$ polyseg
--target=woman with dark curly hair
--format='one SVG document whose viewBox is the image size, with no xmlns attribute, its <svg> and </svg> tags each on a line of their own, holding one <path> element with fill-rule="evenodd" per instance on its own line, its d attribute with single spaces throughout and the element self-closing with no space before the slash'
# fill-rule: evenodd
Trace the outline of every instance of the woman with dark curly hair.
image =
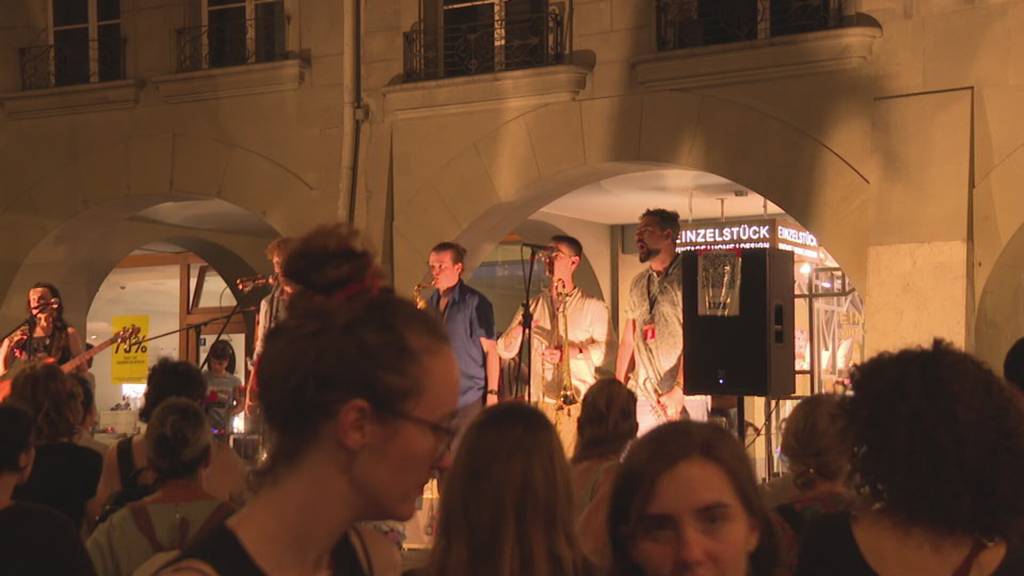
<svg viewBox="0 0 1024 576">
<path fill-rule="evenodd" d="M 777 554 L 775 534 L 768 511 L 759 496 L 753 471 L 743 447 L 732 435 L 716 425 L 691 421 L 677 421 L 658 426 L 632 444 L 624 459 L 614 484 L 608 520 L 612 559 L 611 576 L 674 576 L 688 574 L 713 574 L 717 576 L 771 576 L 776 574 Z"/>
<path fill-rule="evenodd" d="M 846 410 L 853 441 L 852 473 L 875 505 L 868 511 L 825 516 L 805 527 L 797 574 L 851 576 L 926 574 L 963 576 L 1024 575 L 1024 558 L 1016 541 L 1024 520 L 1024 503 L 1018 486 L 1024 474 L 1024 400 L 980 361 L 937 339 L 930 348 L 915 348 L 879 355 L 854 370 L 851 376 L 853 393 Z"/>
</svg>

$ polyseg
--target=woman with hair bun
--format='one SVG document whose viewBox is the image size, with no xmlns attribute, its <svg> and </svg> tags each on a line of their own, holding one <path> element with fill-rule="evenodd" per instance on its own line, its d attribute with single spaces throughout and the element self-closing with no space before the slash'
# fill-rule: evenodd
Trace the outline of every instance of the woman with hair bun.
<svg viewBox="0 0 1024 576">
<path fill-rule="evenodd" d="M 356 526 L 361 521 L 410 518 L 431 475 L 450 466 L 451 418 L 456 406 L 458 372 L 442 326 L 411 303 L 379 287 L 380 275 L 370 254 L 357 245 L 353 234 L 338 226 L 324 226 L 299 239 L 284 263 L 284 272 L 298 287 L 289 303 L 288 318 L 270 331 L 258 367 L 259 399 L 270 440 L 268 458 L 257 494 L 219 529 L 185 550 L 184 559 L 165 570 L 167 574 L 277 575 L 329 574 L 350 576 L 399 574 L 400 564 L 397 548 L 380 534 Z"/>
<path fill-rule="evenodd" d="M 222 522 L 235 508 L 205 491 L 201 472 L 209 466 L 211 455 L 211 431 L 202 409 L 193 401 L 179 397 L 166 400 L 152 414 L 144 436 L 148 457 L 148 464 L 157 476 L 157 489 L 155 493 L 120 510 L 99 526 L 87 542 L 87 549 L 99 576 L 129 576 L 156 554 L 182 548 L 188 540 Z"/>
</svg>

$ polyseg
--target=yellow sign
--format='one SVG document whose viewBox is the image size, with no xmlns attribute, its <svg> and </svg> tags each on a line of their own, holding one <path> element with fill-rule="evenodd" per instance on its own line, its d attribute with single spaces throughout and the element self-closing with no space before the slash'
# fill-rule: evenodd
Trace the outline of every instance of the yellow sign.
<svg viewBox="0 0 1024 576">
<path fill-rule="evenodd" d="M 140 328 L 138 335 L 125 343 L 115 342 L 112 348 L 111 382 L 116 385 L 131 383 L 146 383 L 148 371 L 148 346 L 143 342 L 148 335 L 149 321 L 149 315 L 132 315 L 130 316 L 115 316 L 112 320 L 112 329 L 115 334 L 123 328 L 134 325 Z"/>
</svg>

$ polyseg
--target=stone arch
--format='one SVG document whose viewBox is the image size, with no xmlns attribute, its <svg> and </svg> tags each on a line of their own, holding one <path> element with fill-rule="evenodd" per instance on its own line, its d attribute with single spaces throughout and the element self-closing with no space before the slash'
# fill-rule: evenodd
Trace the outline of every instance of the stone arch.
<svg viewBox="0 0 1024 576">
<path fill-rule="evenodd" d="M 790 124 L 752 108 L 717 97 L 668 90 L 647 94 L 549 104 L 514 118 L 464 148 L 414 190 L 396 190 L 394 233 L 395 278 L 398 286 L 412 285 L 421 272 L 423 258 L 431 245 L 444 237 L 457 239 L 470 249 L 470 268 L 511 228 L 551 201 L 583 185 L 629 172 L 667 167 L 679 167 L 713 173 L 736 182 L 768 198 L 813 231 L 859 286 L 866 286 L 866 203 L 869 185 L 863 171 L 818 140 Z"/>
<path fill-rule="evenodd" d="M 324 194 L 303 177 L 277 160 L 246 148 L 212 138 L 169 133 L 135 134 L 125 140 L 89 152 L 32 179 L 24 178 L 30 183 L 5 195 L 0 210 L 0 225 L 9 241 L 0 259 L 0 289 L 5 295 L 0 321 L 15 321 L 23 316 L 23 289 L 39 278 L 61 278 L 72 284 L 61 286 L 73 321 L 82 323 L 94 292 L 113 265 L 131 250 L 150 241 L 172 239 L 194 243 L 225 267 L 224 274 L 236 269 L 242 273 L 266 267 L 261 253 L 256 257 L 249 243 L 227 234 L 144 222 L 132 218 L 141 211 L 163 203 L 191 200 L 221 200 L 245 210 L 267 223 L 269 230 L 287 234 L 298 232 L 318 222 L 333 221 L 337 211 L 337 195 Z M 245 264 L 220 255 L 215 245 L 240 255 Z M 266 237 L 250 243 L 266 245 Z"/>
</svg>

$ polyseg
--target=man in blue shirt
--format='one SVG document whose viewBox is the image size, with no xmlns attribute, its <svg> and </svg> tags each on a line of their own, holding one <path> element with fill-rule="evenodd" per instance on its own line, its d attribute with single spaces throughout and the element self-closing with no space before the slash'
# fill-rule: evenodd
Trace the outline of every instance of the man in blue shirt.
<svg viewBox="0 0 1024 576">
<path fill-rule="evenodd" d="M 430 252 L 428 263 L 436 290 L 429 300 L 429 308 L 441 318 L 446 327 L 452 349 L 460 369 L 460 393 L 457 412 L 453 423 L 458 431 L 460 436 L 465 427 L 484 406 L 498 403 L 498 389 L 499 359 L 496 348 L 494 315 L 492 304 L 484 295 L 462 282 L 461 276 L 464 270 L 465 248 L 455 242 L 443 242 L 436 245 Z M 453 451 L 458 442 L 458 437 L 453 444 Z"/>
</svg>

